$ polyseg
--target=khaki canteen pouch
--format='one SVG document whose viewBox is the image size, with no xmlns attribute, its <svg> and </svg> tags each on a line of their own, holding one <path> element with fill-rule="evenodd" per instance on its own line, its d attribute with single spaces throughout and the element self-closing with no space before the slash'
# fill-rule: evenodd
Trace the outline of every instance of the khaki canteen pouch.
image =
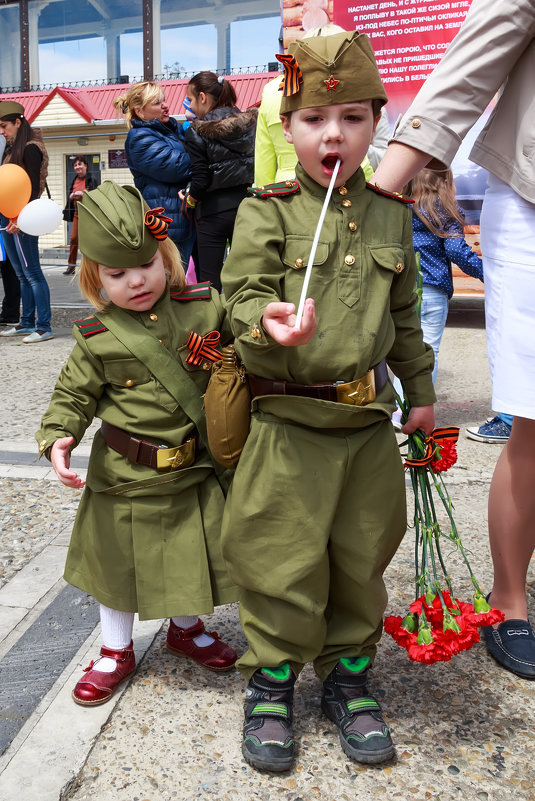
<svg viewBox="0 0 535 801">
<path fill-rule="evenodd" d="M 240 364 L 233 344 L 222 348 L 223 358 L 212 366 L 212 371 L 204 399 L 204 406 L 206 418 L 208 445 L 215 460 L 221 465 L 229 469 L 236 468 L 250 428 L 250 415 L 251 397 L 245 368 Z"/>
</svg>

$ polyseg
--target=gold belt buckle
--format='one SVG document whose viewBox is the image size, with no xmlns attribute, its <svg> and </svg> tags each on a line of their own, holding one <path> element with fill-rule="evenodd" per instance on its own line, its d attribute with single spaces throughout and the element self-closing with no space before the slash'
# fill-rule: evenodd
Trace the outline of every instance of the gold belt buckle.
<svg viewBox="0 0 535 801">
<path fill-rule="evenodd" d="M 362 406 L 374 401 L 376 397 L 375 382 L 375 373 L 372 368 L 363 377 L 350 382 L 340 384 L 336 386 L 337 398 L 337 402 L 352 405 Z"/>
<path fill-rule="evenodd" d="M 195 438 L 190 438 L 180 446 L 169 448 L 160 448 L 157 452 L 157 469 L 160 471 L 169 471 L 176 470 L 190 466 L 194 462 L 195 454 Z"/>
</svg>

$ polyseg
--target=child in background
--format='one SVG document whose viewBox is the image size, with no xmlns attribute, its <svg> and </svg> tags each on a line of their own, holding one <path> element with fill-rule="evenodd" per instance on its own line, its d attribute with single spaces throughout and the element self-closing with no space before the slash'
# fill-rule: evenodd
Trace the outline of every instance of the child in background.
<svg viewBox="0 0 535 801">
<path fill-rule="evenodd" d="M 182 128 L 184 132 L 191 126 L 192 122 L 196 119 L 196 115 L 193 111 L 191 107 L 191 103 L 189 98 L 185 97 L 183 104 L 185 119 L 182 124 Z"/>
<path fill-rule="evenodd" d="M 218 358 L 216 346 L 224 316 L 218 294 L 206 284 L 187 288 L 177 248 L 167 236 L 167 219 L 160 208 L 150 212 L 137 188 L 106 182 L 78 201 L 80 249 L 83 255 L 79 277 L 80 287 L 99 315 L 76 322 L 73 331 L 76 345 L 60 375 L 37 437 L 40 455 L 48 456 L 60 481 L 67 487 L 81 488 L 85 482 L 70 469 L 70 454 L 95 416 L 103 422 L 93 441 L 86 484 L 78 509 L 66 563 L 65 580 L 99 600 L 103 643 L 98 660 L 92 662 L 74 688 L 73 699 L 80 705 L 98 705 L 110 699 L 118 685 L 135 670 L 132 634 L 135 611 L 142 620 L 171 616 L 167 639 L 168 650 L 216 671 L 232 670 L 237 654 L 215 634 L 207 634 L 197 613 L 211 613 L 214 606 L 236 600 L 236 594 L 222 561 L 219 528 L 225 499 L 207 452 L 199 447 L 198 416 L 209 374 L 205 365 Z"/>
<path fill-rule="evenodd" d="M 420 266 L 423 281 L 421 309 L 421 323 L 424 339 L 433 349 L 435 357 L 432 379 L 436 383 L 438 367 L 438 353 L 448 314 L 449 301 L 453 295 L 452 262 L 469 275 L 483 280 L 483 268 L 481 259 L 466 242 L 463 228 L 464 218 L 455 198 L 455 186 L 451 169 L 436 170 L 426 168 L 421 170 L 403 191 L 413 199 L 413 242 L 415 252 L 420 252 Z M 401 428 L 401 413 L 398 408 L 391 419 L 396 429 Z M 403 398 L 401 381 L 394 379 L 394 389 Z"/>
<path fill-rule="evenodd" d="M 293 42 L 283 60 L 285 72 L 281 104 L 284 134 L 297 151 L 296 181 L 253 189 L 238 211 L 234 241 L 222 273 L 224 293 L 238 351 L 248 371 L 253 398 L 251 428 L 228 495 L 223 524 L 223 550 L 232 578 L 240 587 L 240 619 L 250 647 L 237 665 L 248 681 L 242 747 L 244 758 L 256 768 L 278 771 L 291 769 L 295 756 L 292 720 L 294 683 L 308 661 L 323 684 L 322 711 L 337 726 L 343 752 L 359 762 L 374 764 L 392 758 L 395 750 L 378 702 L 367 691 L 367 680 L 381 634 L 387 596 L 383 575 L 406 530 L 406 502 L 403 469 L 390 417 L 394 408 L 394 393 L 387 374 L 387 363 L 403 380 L 412 406 L 406 432 L 421 428 L 429 435 L 434 426 L 431 348 L 424 344 L 415 306 L 416 267 L 412 242 L 411 212 L 406 202 L 367 184 L 360 166 L 369 146 L 386 97 L 368 38 L 361 33 L 343 33 Z M 295 314 L 318 221 L 337 161 L 340 165 L 319 239 L 301 326 L 297 329 Z"/>
<path fill-rule="evenodd" d="M 421 321 L 425 342 L 431 345 L 436 356 L 432 383 L 436 382 L 439 348 L 446 322 L 449 302 L 453 294 L 452 264 L 455 264 L 467 274 L 483 281 L 483 271 L 482 260 L 465 241 L 463 228 L 464 222 L 463 214 L 456 202 L 452 171 L 448 169 L 436 171 L 427 168 L 420 171 L 405 189 L 405 193 L 414 199 L 413 214 L 413 240 L 415 253 L 419 251 L 423 282 Z"/>
</svg>

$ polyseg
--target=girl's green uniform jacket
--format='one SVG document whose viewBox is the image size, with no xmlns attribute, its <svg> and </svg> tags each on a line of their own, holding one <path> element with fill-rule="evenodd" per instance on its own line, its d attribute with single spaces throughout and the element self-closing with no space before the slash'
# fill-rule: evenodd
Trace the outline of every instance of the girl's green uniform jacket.
<svg viewBox="0 0 535 801">
<path fill-rule="evenodd" d="M 220 554 L 220 525 L 225 498 L 206 449 L 199 451 L 192 466 L 164 473 L 147 466 L 132 463 L 107 445 L 98 431 L 93 440 L 86 483 L 74 526 L 64 578 L 114 610 L 137 611 L 141 619 L 210 613 L 214 606 L 237 599 Z M 150 365 L 139 360 L 105 326 L 106 320 L 125 312 L 112 307 L 100 317 L 79 321 L 73 329 L 76 344 L 59 377 L 49 406 L 37 436 L 40 454 L 49 455 L 49 448 L 59 438 L 72 435 L 76 446 L 95 416 L 137 437 L 170 447 L 179 445 L 195 433 L 195 425 L 177 401 L 152 374 Z M 222 330 L 222 343 L 230 339 L 218 294 L 206 284 L 184 290 L 183 294 L 169 289 L 152 309 L 143 313 L 127 312 L 132 321 L 132 333 L 144 326 L 147 336 L 158 341 L 176 361 L 176 371 L 186 371 L 198 388 L 199 402 L 208 382 L 210 361 L 194 366 L 185 362 L 189 352 L 186 343 L 192 331 L 203 336 L 214 330 Z"/>
</svg>

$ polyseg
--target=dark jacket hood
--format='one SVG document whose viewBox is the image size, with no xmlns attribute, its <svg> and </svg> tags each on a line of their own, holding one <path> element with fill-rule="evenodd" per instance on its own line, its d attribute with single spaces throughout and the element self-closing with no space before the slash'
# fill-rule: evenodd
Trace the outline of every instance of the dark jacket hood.
<svg viewBox="0 0 535 801">
<path fill-rule="evenodd" d="M 193 121 L 191 127 L 206 140 L 223 140 L 228 147 L 230 142 L 246 141 L 250 132 L 256 125 L 258 112 L 256 108 L 242 112 L 237 108 L 222 107 L 208 113 L 204 119 Z"/>
</svg>

